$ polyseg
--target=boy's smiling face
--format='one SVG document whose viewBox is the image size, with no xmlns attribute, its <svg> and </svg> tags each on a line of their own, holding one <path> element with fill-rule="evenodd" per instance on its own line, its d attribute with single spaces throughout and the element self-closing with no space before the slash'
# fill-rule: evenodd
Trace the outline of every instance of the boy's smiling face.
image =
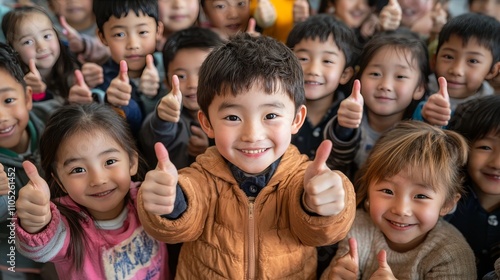
<svg viewBox="0 0 500 280">
<path fill-rule="evenodd" d="M 265 93 L 259 84 L 255 84 L 246 92 L 235 96 L 230 92 L 225 92 L 221 95 L 215 96 L 209 107 L 209 117 L 200 111 L 198 115 L 202 128 L 210 138 L 215 138 L 216 147 L 221 155 L 243 171 L 249 174 L 258 174 L 266 170 L 270 165 L 284 154 L 291 141 L 291 135 L 297 133 L 304 121 L 306 114 L 306 109 L 303 104 L 296 112 L 294 103 L 286 92 L 280 90 L 272 94 Z"/>
<path fill-rule="evenodd" d="M 3 148 L 9 149 L 17 153 L 22 153 L 26 152 L 29 142 L 29 136 L 26 129 L 29 119 L 29 112 L 32 107 L 31 92 L 31 88 L 27 88 L 25 93 L 23 86 L 19 83 L 4 69 L 0 67 L 0 81 L 3 81 L 0 85 L 0 147 Z"/>
<path fill-rule="evenodd" d="M 99 36 L 102 42 L 109 47 L 113 61 L 118 63 L 122 60 L 126 60 L 130 77 L 136 78 L 141 75 L 146 63 L 146 55 L 154 53 L 156 49 L 156 43 L 161 37 L 163 30 L 163 26 L 160 22 L 156 23 L 155 19 L 141 12 L 138 17 L 134 11 L 130 11 L 127 15 L 123 15 L 120 19 L 113 16 L 103 25 L 103 30 L 99 31 Z"/>
<path fill-rule="evenodd" d="M 479 44 L 475 38 L 470 38 L 465 46 L 461 37 L 455 35 L 451 35 L 448 41 L 444 42 L 438 51 L 436 58 L 435 69 L 436 77 L 442 76 L 446 78 L 448 92 L 450 97 L 460 99 L 466 98 L 476 93 L 479 89 L 485 79 L 490 79 L 496 76 L 498 72 L 498 66 L 492 68 L 493 57 L 491 50 Z"/>
</svg>

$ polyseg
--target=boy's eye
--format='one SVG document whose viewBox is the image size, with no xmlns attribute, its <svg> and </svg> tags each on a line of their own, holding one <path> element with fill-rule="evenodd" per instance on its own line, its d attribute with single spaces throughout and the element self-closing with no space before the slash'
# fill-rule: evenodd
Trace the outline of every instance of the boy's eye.
<svg viewBox="0 0 500 280">
<path fill-rule="evenodd" d="M 479 149 L 484 150 L 492 150 L 491 147 L 483 145 L 483 146 L 476 147 Z"/>
<path fill-rule="evenodd" d="M 367 75 L 377 77 L 381 76 L 381 74 L 377 72 L 372 72 Z"/>
<path fill-rule="evenodd" d="M 265 119 L 274 119 L 278 117 L 278 115 L 274 113 L 270 113 L 269 115 L 268 113 L 265 117 Z"/>
<path fill-rule="evenodd" d="M 117 37 L 121 38 L 125 36 L 124 32 L 120 32 L 112 35 L 114 36 L 112 37 Z"/>
<path fill-rule="evenodd" d="M 323 63 L 330 64 L 334 64 L 334 61 L 332 60 L 323 60 Z"/>
<path fill-rule="evenodd" d="M 240 120 L 240 118 L 234 115 L 230 115 L 224 118 L 225 119 L 231 121 L 236 121 Z"/>
<path fill-rule="evenodd" d="M 241 6 L 246 6 L 246 1 L 240 1 L 238 4 L 238 6 L 243 7 Z"/>
<path fill-rule="evenodd" d="M 70 172 L 70 174 L 74 174 L 81 173 L 85 172 L 85 169 L 80 167 L 75 167 L 77 168 L 73 168 Z"/>
<path fill-rule="evenodd" d="M 149 31 L 140 31 L 139 34 L 141 35 L 145 35 L 149 34 Z"/>
<path fill-rule="evenodd" d="M 217 4 L 213 7 L 216 9 L 224 9 L 225 7 L 226 6 L 221 4 Z"/>
<path fill-rule="evenodd" d="M 179 80 L 183 80 L 187 78 L 187 75 L 181 74 L 175 74 L 178 76 Z"/>
<path fill-rule="evenodd" d="M 407 76 L 401 75 L 397 75 L 397 79 L 403 79 L 407 78 Z"/>
<path fill-rule="evenodd" d="M 117 160 L 115 159 L 109 159 L 107 160 L 106 161 L 106 165 L 111 165 L 117 162 Z"/>
<path fill-rule="evenodd" d="M 446 55 L 446 54 L 442 56 L 444 59 L 452 59 L 454 58 L 450 55 Z"/>
<path fill-rule="evenodd" d="M 54 36 L 51 34 L 46 34 L 45 36 L 44 34 L 44 39 L 48 40 L 52 38 Z"/>
<path fill-rule="evenodd" d="M 429 197 L 423 194 L 418 194 L 414 196 L 416 197 L 414 198 L 421 199 L 428 199 Z"/>
<path fill-rule="evenodd" d="M 4 101 L 5 104 L 9 104 L 14 102 L 16 100 L 13 98 L 6 98 Z"/>
<path fill-rule="evenodd" d="M 393 193 L 393 191 L 389 189 L 383 189 L 379 191 L 383 192 L 381 193 L 392 195 Z"/>
<path fill-rule="evenodd" d="M 476 64 L 480 62 L 476 59 L 471 59 L 470 58 L 469 63 Z"/>
<path fill-rule="evenodd" d="M 308 58 L 304 57 L 297 57 L 300 62 L 304 62 L 308 61 Z"/>
</svg>

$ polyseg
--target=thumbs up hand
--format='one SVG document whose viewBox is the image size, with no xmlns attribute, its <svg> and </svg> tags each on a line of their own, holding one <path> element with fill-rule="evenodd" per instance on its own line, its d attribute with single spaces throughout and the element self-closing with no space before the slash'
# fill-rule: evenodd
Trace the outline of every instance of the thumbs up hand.
<svg viewBox="0 0 500 280">
<path fill-rule="evenodd" d="M 36 233 L 40 231 L 51 221 L 50 200 L 50 191 L 46 182 L 39 174 L 35 166 L 30 161 L 24 161 L 22 165 L 26 172 L 26 173 L 30 180 L 27 185 L 21 188 L 19 192 L 19 196 L 16 202 L 17 215 L 20 220 L 21 227 L 27 232 L 32 233 Z"/>
<path fill-rule="evenodd" d="M 31 58 L 29 61 L 29 71 L 24 77 L 24 79 L 27 84 L 27 85 L 31 87 L 34 93 L 41 93 L 46 91 L 46 84 L 44 83 L 40 73 L 37 68 L 35 63 L 35 59 Z"/>
<path fill-rule="evenodd" d="M 256 20 L 254 18 L 250 18 L 248 22 L 246 31 L 245 32 L 253 36 L 254 37 L 256 37 L 261 35 L 260 33 L 256 31 Z"/>
<path fill-rule="evenodd" d="M 434 6 L 431 12 L 432 27 L 431 32 L 436 34 L 440 33 L 443 26 L 447 23 L 447 19 L 448 15 L 446 7 L 443 7 L 443 3 L 442 5 L 439 0 Z"/>
<path fill-rule="evenodd" d="M 192 134 L 189 140 L 188 147 L 188 154 L 194 157 L 198 155 L 203 153 L 208 148 L 209 142 L 208 136 L 205 133 L 200 127 L 193 125 L 191 125 L 191 132 Z"/>
<path fill-rule="evenodd" d="M 443 76 L 438 78 L 439 87 L 439 91 L 431 95 L 425 104 L 422 109 L 422 115 L 427 122 L 433 125 L 446 126 L 451 117 L 451 110 L 448 92 L 447 89 L 447 81 Z"/>
<path fill-rule="evenodd" d="M 182 95 L 179 84 L 179 80 L 177 75 L 172 75 L 172 90 L 160 100 L 160 102 L 157 107 L 157 113 L 159 118 L 164 121 L 167 122 L 177 123 L 180 119 L 182 105 Z"/>
<path fill-rule="evenodd" d="M 359 80 L 355 80 L 353 86 L 352 92 L 350 96 L 341 102 L 339 108 L 337 115 L 337 120 L 339 125 L 346 128 L 351 128 L 353 129 L 358 128 L 361 123 L 363 114 L 363 107 L 364 101 L 363 97 L 360 92 L 361 85 Z"/>
<path fill-rule="evenodd" d="M 83 52 L 86 46 L 83 44 L 85 44 L 83 40 L 82 41 L 82 37 L 78 31 L 68 24 L 64 16 L 59 16 L 59 21 L 62 28 L 62 33 L 66 36 L 68 43 L 70 51 L 76 54 Z"/>
<path fill-rule="evenodd" d="M 154 147 L 158 162 L 158 163 L 155 169 L 148 172 L 141 186 L 142 196 L 145 210 L 156 215 L 163 215 L 173 213 L 176 194 L 176 188 L 178 180 L 178 173 L 176 168 L 169 159 L 168 152 L 162 143 L 156 143 Z"/>
<path fill-rule="evenodd" d="M 87 62 L 82 65 L 81 71 L 83 75 L 85 82 L 89 87 L 89 88 L 93 88 L 103 83 L 104 81 L 104 77 L 103 70 L 102 66 L 92 62 Z"/>
<path fill-rule="evenodd" d="M 69 103 L 86 104 L 92 103 L 93 101 L 92 96 L 92 92 L 91 91 L 85 82 L 83 76 L 82 72 L 79 70 L 75 70 L 75 84 L 70 88 L 68 98 Z"/>
<path fill-rule="evenodd" d="M 159 73 L 157 67 L 155 66 L 153 57 L 150 53 L 146 57 L 146 66 L 140 78 L 139 91 L 146 95 L 146 96 L 153 97 L 158 94 L 158 90 L 160 86 L 160 82 Z"/>
<path fill-rule="evenodd" d="M 400 24 L 402 17 L 402 9 L 397 0 L 389 0 L 388 4 L 383 8 L 379 15 L 380 25 L 381 29 L 384 30 L 394 30 L 398 28 Z"/>
<path fill-rule="evenodd" d="M 129 82 L 127 62 L 123 60 L 120 63 L 120 70 L 118 76 L 111 81 L 110 85 L 106 91 L 107 99 L 109 103 L 115 106 L 127 106 L 129 102 L 131 97 L 132 87 Z"/>
<path fill-rule="evenodd" d="M 293 17 L 294 23 L 296 23 L 304 21 L 308 18 L 310 14 L 309 9 L 309 4 L 307 0 L 296 0 L 294 1 L 293 10 Z"/>
<path fill-rule="evenodd" d="M 379 267 L 370 278 L 370 280 L 396 280 L 395 276 L 394 276 L 390 267 L 387 263 L 385 250 L 382 250 L 378 253 L 377 258 L 379 263 Z"/>
<path fill-rule="evenodd" d="M 341 279 L 357 279 L 357 275 L 359 270 L 359 260 L 356 239 L 350 237 L 348 241 L 350 250 L 347 254 L 337 259 L 330 273 L 330 278 Z"/>
<path fill-rule="evenodd" d="M 304 177 L 304 194 L 303 201 L 307 210 L 323 216 L 329 216 L 336 215 L 344 209 L 345 205 L 344 199 L 345 197 L 345 192 L 341 176 L 327 167 L 326 163 L 332 148 L 332 142 L 328 140 L 324 140 L 318 147 L 314 161 L 307 167 Z"/>
<path fill-rule="evenodd" d="M 9 177 L 8 179 L 6 172 L 4 171 L 4 167 L 0 162 L 0 195 L 6 195 L 8 194 L 10 189 L 9 186 Z"/>
<path fill-rule="evenodd" d="M 255 18 L 257 25 L 258 25 L 263 28 L 267 28 L 271 26 L 275 23 L 277 17 L 277 13 L 275 8 L 273 4 L 268 0 L 258 0 L 258 3 L 253 16 Z"/>
</svg>

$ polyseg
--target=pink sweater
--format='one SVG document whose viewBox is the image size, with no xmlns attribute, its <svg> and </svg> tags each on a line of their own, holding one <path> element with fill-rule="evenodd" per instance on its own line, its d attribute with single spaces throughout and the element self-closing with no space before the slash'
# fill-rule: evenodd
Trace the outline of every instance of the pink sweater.
<svg viewBox="0 0 500 280">
<path fill-rule="evenodd" d="M 132 202 L 127 205 L 118 217 L 110 221 L 96 221 L 88 217 L 81 224 L 88 241 L 83 258 L 82 269 L 78 273 L 73 264 L 73 258 L 67 258 L 66 255 L 71 241 L 68 223 L 66 217 L 62 216 L 56 206 L 51 202 L 52 220 L 42 232 L 31 234 L 24 231 L 17 220 L 16 233 L 16 245 L 19 251 L 27 257 L 40 262 L 53 262 L 61 279 L 169 279 L 169 275 L 167 262 L 168 258 L 165 244 L 155 240 L 144 231 L 138 217 L 135 205 L 139 183 L 132 183 L 130 191 Z M 61 203 L 75 209 L 80 209 L 68 196 L 61 198 Z"/>
</svg>

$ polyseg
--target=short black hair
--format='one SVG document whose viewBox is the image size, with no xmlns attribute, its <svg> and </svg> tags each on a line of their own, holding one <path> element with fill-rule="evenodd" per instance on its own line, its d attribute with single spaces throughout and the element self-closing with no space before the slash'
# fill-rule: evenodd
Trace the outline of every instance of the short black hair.
<svg viewBox="0 0 500 280">
<path fill-rule="evenodd" d="M 24 79 L 24 73 L 21 67 L 17 54 L 11 46 L 0 41 L 0 69 L 4 69 L 8 73 L 19 83 L 24 87 L 25 89 L 27 85 Z"/>
<path fill-rule="evenodd" d="M 449 40 L 452 35 L 455 35 L 461 38 L 464 46 L 467 44 L 470 39 L 476 39 L 479 45 L 485 47 L 491 51 L 493 58 L 492 65 L 500 61 L 500 22 L 496 19 L 487 15 L 469 12 L 452 18 L 444 25 L 439 35 L 438 44 L 436 52 L 437 53 L 443 44 Z"/>
<path fill-rule="evenodd" d="M 292 49 L 300 42 L 305 39 L 314 39 L 319 38 L 321 42 L 326 42 L 331 34 L 335 43 L 344 54 L 346 62 L 345 68 L 349 67 L 354 67 L 360 54 L 360 46 L 357 38 L 353 30 L 344 23 L 327 14 L 319 14 L 310 17 L 304 21 L 296 24 L 290 32 L 287 38 L 287 46 Z"/>
<path fill-rule="evenodd" d="M 97 28 L 99 32 L 102 32 L 104 23 L 107 22 L 113 15 L 117 18 L 121 18 L 122 16 L 126 16 L 132 11 L 138 16 L 142 13 L 150 17 L 154 18 L 157 23 L 159 19 L 158 10 L 158 0 L 93 0 L 93 12 L 95 16 Z"/>
<path fill-rule="evenodd" d="M 163 62 L 165 73 L 169 74 L 168 73 L 168 68 L 169 64 L 173 61 L 176 55 L 180 50 L 192 48 L 197 49 L 210 49 L 214 48 L 223 44 L 223 42 L 219 35 L 213 31 L 207 28 L 193 26 L 188 28 L 178 31 L 172 34 L 168 39 L 164 46 L 162 51 L 163 55 Z"/>
<path fill-rule="evenodd" d="M 296 56 L 287 46 L 273 38 L 266 36 L 252 36 L 244 32 L 237 34 L 226 43 L 220 47 L 215 48 L 207 57 L 200 68 L 197 95 L 197 100 L 203 113 L 208 116 L 208 108 L 215 96 L 227 94 L 237 95 L 249 89 L 256 84 L 261 84 L 263 92 L 270 94 L 280 91 L 285 92 L 295 104 L 296 110 L 305 102 L 304 81 L 302 68 Z"/>
</svg>

